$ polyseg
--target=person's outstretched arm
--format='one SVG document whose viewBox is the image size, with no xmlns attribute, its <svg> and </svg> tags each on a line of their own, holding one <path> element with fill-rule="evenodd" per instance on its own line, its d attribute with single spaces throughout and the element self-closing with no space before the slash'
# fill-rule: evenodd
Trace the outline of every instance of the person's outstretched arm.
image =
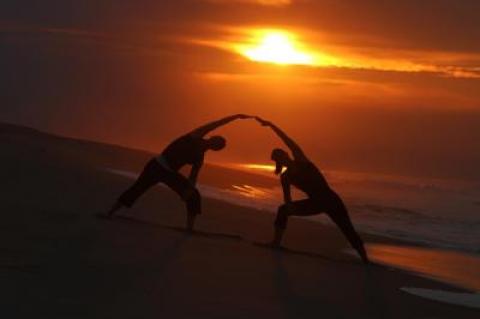
<svg viewBox="0 0 480 319">
<path fill-rule="evenodd" d="M 241 114 L 237 114 L 235 115 L 229 116 L 221 119 L 204 125 L 190 132 L 191 135 L 194 135 L 200 137 L 204 137 L 205 135 L 221 126 L 225 125 L 232 121 L 239 119 L 247 119 L 252 117 L 247 115 Z"/>
<path fill-rule="evenodd" d="M 287 146 L 290 149 L 295 160 L 308 160 L 307 158 L 300 147 L 288 136 L 279 128 L 277 126 L 270 122 L 262 119 L 256 116 L 256 120 L 261 123 L 261 125 L 270 127 L 282 140 Z"/>
</svg>

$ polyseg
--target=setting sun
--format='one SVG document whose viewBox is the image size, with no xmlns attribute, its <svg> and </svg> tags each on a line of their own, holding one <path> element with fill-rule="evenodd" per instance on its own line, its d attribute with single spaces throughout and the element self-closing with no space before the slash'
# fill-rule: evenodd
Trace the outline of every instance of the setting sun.
<svg viewBox="0 0 480 319">
<path fill-rule="evenodd" d="M 286 32 L 276 31 L 266 31 L 261 33 L 251 45 L 240 47 L 240 53 L 253 61 L 279 64 L 284 65 L 292 64 L 301 65 L 314 65 L 314 59 L 312 55 L 297 48 L 294 37 Z"/>
</svg>

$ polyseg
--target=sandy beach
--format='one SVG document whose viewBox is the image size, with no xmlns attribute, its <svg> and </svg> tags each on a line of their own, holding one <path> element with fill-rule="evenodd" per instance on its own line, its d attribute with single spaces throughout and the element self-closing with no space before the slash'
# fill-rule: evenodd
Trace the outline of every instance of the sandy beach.
<svg viewBox="0 0 480 319">
<path fill-rule="evenodd" d="M 0 125 L 0 141 L 2 149 L 0 165 L 2 204 L 0 275 L 0 314 L 2 318 L 354 318 L 479 318 L 480 310 L 428 300 L 405 292 L 400 288 L 411 287 L 467 293 L 471 291 L 419 276 L 407 271 L 380 265 L 364 266 L 357 257 L 347 252 L 348 244 L 337 229 L 301 219 L 292 219 L 285 242 L 286 251 L 273 251 L 259 244 L 271 239 L 273 218 L 270 214 L 204 197 L 204 211 L 196 223 L 197 233 L 190 235 L 183 232 L 185 214 L 183 205 L 171 191 L 157 187 L 145 195 L 132 210 L 110 221 L 97 218 L 96 214 L 105 211 L 122 191 L 131 184 L 131 179 L 108 172 L 104 168 L 139 171 L 151 155 L 147 152 L 97 143 L 57 137 L 10 125 Z M 203 184 L 212 181 L 228 183 L 230 178 L 244 178 L 247 174 L 218 167 L 206 166 L 200 179 Z M 404 243 L 379 236 L 363 234 L 364 240 L 370 244 L 399 245 Z M 270 183 L 269 179 L 251 174 L 258 183 Z"/>
</svg>

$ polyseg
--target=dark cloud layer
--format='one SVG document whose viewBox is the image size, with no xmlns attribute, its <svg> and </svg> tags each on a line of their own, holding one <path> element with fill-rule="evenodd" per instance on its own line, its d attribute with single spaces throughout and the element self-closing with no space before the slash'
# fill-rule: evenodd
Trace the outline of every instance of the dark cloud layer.
<svg viewBox="0 0 480 319">
<path fill-rule="evenodd" d="M 21 23 L 67 27 L 98 28 L 126 30 L 150 26 L 165 25 L 218 23 L 223 24 L 273 24 L 302 26 L 327 32 L 341 39 L 356 39 L 360 42 L 364 39 L 376 39 L 387 42 L 392 46 L 415 48 L 476 52 L 480 51 L 480 27 L 480 2 L 473 0 L 431 0 L 417 1 L 413 0 L 395 1 L 368 0 L 362 1 L 337 1 L 329 0 L 293 1 L 290 6 L 278 7 L 258 6 L 237 1 L 227 1 L 217 2 L 196 0 L 156 1 L 151 0 L 133 1 L 122 0 L 98 1 L 89 0 L 79 1 L 58 1 L 48 0 L 40 1 L 4 0 L 0 5 L 0 20 Z M 168 32 L 172 30 L 156 30 Z"/>
</svg>

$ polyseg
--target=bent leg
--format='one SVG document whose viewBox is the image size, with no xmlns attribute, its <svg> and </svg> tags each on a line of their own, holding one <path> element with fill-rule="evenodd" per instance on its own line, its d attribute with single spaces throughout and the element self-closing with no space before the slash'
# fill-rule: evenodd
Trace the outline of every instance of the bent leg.
<svg viewBox="0 0 480 319">
<path fill-rule="evenodd" d="M 190 196 L 186 199 L 187 213 L 187 222 L 186 226 L 188 231 L 193 231 L 195 219 L 197 215 L 201 214 L 201 197 L 199 191 L 195 188 Z"/>
<path fill-rule="evenodd" d="M 180 196 L 185 203 L 187 211 L 187 220 L 186 225 L 188 230 L 191 231 L 193 230 L 194 223 L 196 215 L 201 214 L 201 196 L 197 188 L 196 188 L 190 184 L 189 180 L 182 175 L 178 173 L 171 172 L 165 180 L 165 184 L 168 186 Z"/>
<path fill-rule="evenodd" d="M 294 201 L 289 204 L 285 204 L 281 205 L 278 209 L 277 214 L 274 225 L 275 225 L 275 229 L 274 238 L 272 242 L 272 246 L 279 247 L 281 243 L 284 233 L 288 223 L 288 218 L 291 216 L 306 216 L 318 214 L 322 212 L 322 208 L 317 201 L 310 199 L 303 199 L 305 200 Z"/>
<path fill-rule="evenodd" d="M 356 250 L 362 259 L 364 263 L 369 263 L 368 257 L 364 247 L 363 241 L 355 230 L 349 216 L 346 208 L 343 203 L 338 203 L 342 205 L 339 205 L 334 209 L 328 211 L 327 213 L 329 216 L 340 229 L 349 242 L 352 247 Z"/>
</svg>

